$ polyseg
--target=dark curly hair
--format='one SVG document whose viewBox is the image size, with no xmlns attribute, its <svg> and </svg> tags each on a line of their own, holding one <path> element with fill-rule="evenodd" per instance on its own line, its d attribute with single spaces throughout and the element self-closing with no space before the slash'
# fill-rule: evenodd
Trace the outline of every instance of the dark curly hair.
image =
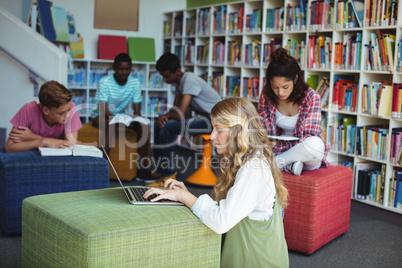
<svg viewBox="0 0 402 268">
<path fill-rule="evenodd" d="M 156 67 L 157 71 L 162 72 L 167 70 L 171 73 L 175 73 L 177 70 L 181 68 L 180 61 L 178 57 L 176 55 L 169 52 L 166 52 L 159 58 L 156 64 Z"/>
<path fill-rule="evenodd" d="M 278 104 L 278 98 L 273 91 L 271 87 L 270 81 L 275 77 L 282 77 L 295 82 L 297 76 L 297 80 L 294 84 L 294 88 L 288 99 L 288 102 L 292 102 L 294 103 L 301 104 L 309 87 L 307 83 L 303 80 L 303 74 L 299 65 L 297 61 L 291 56 L 289 54 L 287 50 L 283 48 L 277 48 L 270 56 L 271 60 L 267 69 L 266 70 L 266 79 L 265 84 L 263 88 L 263 93 L 267 98 L 267 100 L 274 104 Z"/>
<path fill-rule="evenodd" d="M 115 57 L 113 65 L 114 67 L 117 66 L 118 63 L 123 62 L 129 62 L 130 64 L 132 63 L 132 59 L 131 58 L 128 54 L 124 53 L 120 53 Z"/>
</svg>

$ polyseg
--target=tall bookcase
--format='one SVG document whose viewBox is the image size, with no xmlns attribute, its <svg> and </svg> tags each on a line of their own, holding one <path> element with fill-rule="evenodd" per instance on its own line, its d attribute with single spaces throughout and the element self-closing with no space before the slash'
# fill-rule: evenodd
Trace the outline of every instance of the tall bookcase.
<svg viewBox="0 0 402 268">
<path fill-rule="evenodd" d="M 398 213 L 402 213 L 402 208 L 394 208 L 388 201 L 391 194 L 391 179 L 394 173 L 392 169 L 401 167 L 390 160 L 392 129 L 402 127 L 402 120 L 398 115 L 382 116 L 367 113 L 362 107 L 364 85 L 370 85 L 375 82 L 402 83 L 402 73 L 399 67 L 398 43 L 402 36 L 402 5 L 396 1 L 367 0 L 363 1 L 345 1 L 257 0 L 255 1 L 239 1 L 209 5 L 196 7 L 164 13 L 163 34 L 163 49 L 179 56 L 184 70 L 193 72 L 204 78 L 224 97 L 237 95 L 248 98 L 256 104 L 263 87 L 266 67 L 269 63 L 269 53 L 279 46 L 286 47 L 298 61 L 310 86 L 314 88 L 325 78 L 328 84 L 328 100 L 323 102 L 323 132 L 328 143 L 334 142 L 334 137 L 332 133 L 345 118 L 350 118 L 357 127 L 384 126 L 388 135 L 388 142 L 384 143 L 383 149 L 388 153 L 384 158 L 368 157 L 366 152 L 360 153 L 356 147 L 357 137 L 353 137 L 352 149 L 333 144 L 329 159 L 331 163 L 339 163 L 350 162 L 355 174 L 352 198 L 362 202 Z M 381 166 L 384 175 L 381 181 L 381 203 L 376 200 L 362 199 L 354 194 L 358 186 L 357 170 L 362 162 Z M 379 31 L 395 37 L 395 45 L 392 49 L 393 68 L 381 67 L 377 69 L 368 67 L 367 60 L 371 55 L 367 49 L 372 37 Z M 336 102 L 339 95 L 335 82 L 342 79 L 350 79 L 356 84 L 354 97 L 355 109 L 345 108 L 343 100 L 349 98 L 342 94 L 340 101 Z M 340 58 L 339 43 L 349 44 L 348 54 Z M 366 17 L 373 4 L 378 10 L 373 21 Z M 352 5 L 348 2 L 353 2 L 363 15 L 359 20 L 353 14 Z M 346 132 L 346 128 L 335 135 L 341 137 L 337 144 L 346 144 L 341 135 Z M 395 15 L 391 15 L 391 8 L 383 8 L 388 4 L 393 6 Z M 384 18 L 384 22 L 375 20 L 376 16 Z M 259 49 L 259 56 L 255 58 L 255 48 Z M 352 46 L 350 40 L 355 41 Z"/>
</svg>

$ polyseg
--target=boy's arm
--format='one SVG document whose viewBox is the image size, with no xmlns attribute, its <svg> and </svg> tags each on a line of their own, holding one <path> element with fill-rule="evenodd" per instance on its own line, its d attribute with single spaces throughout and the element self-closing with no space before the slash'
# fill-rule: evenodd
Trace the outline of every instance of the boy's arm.
<svg viewBox="0 0 402 268">
<path fill-rule="evenodd" d="M 175 99 L 174 105 L 166 114 L 168 117 L 168 119 L 183 120 L 188 108 L 191 101 L 192 96 L 193 95 L 185 94 L 181 96 L 176 96 Z"/>
<path fill-rule="evenodd" d="M 74 145 L 78 142 L 78 131 L 75 132 L 66 134 L 65 133 L 65 137 L 64 140 L 68 141 Z"/>
<path fill-rule="evenodd" d="M 141 116 L 140 103 L 133 103 L 134 116 Z"/>
<path fill-rule="evenodd" d="M 186 94 L 182 95 L 176 95 L 174 102 L 174 106 L 165 114 L 161 115 L 159 118 L 159 126 L 162 127 L 166 121 L 173 119 L 174 120 L 183 120 L 185 116 L 187 110 L 191 101 L 192 95 Z"/>
<path fill-rule="evenodd" d="M 21 152 L 33 150 L 37 149 L 38 147 L 42 147 L 63 148 L 73 146 L 73 145 L 70 141 L 66 140 L 57 139 L 44 137 L 38 136 L 40 135 L 32 134 L 36 136 L 36 138 L 35 139 L 25 140 L 16 140 L 14 141 L 9 135 L 9 137 L 6 144 L 5 149 L 6 152 Z M 10 134 L 14 131 L 20 131 L 15 128 L 14 127 L 10 133 Z M 78 134 L 77 132 L 77 136 L 78 138 Z"/>
</svg>

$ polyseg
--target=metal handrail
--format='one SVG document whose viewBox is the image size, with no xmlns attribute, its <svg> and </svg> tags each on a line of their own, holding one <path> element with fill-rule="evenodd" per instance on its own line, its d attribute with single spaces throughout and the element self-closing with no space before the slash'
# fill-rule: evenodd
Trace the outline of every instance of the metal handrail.
<svg viewBox="0 0 402 268">
<path fill-rule="evenodd" d="M 34 89 L 34 97 L 37 97 L 39 92 L 39 84 L 37 80 L 38 79 L 42 80 L 44 82 L 49 81 L 37 73 L 24 63 L 21 60 L 6 49 L 0 45 L 0 50 L 4 51 L 5 53 L 18 63 L 29 71 L 29 78 L 32 83 L 33 83 Z"/>
</svg>

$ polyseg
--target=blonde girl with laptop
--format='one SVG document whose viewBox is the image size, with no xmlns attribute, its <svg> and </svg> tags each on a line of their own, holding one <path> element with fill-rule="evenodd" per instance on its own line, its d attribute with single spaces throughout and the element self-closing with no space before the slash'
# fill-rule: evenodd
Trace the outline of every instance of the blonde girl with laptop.
<svg viewBox="0 0 402 268">
<path fill-rule="evenodd" d="M 167 199 L 184 203 L 207 226 L 219 234 L 225 234 L 222 250 L 221 267 L 289 267 L 287 244 L 285 240 L 281 209 L 287 206 L 288 190 L 284 187 L 281 172 L 276 165 L 273 154 L 270 148 L 266 130 L 263 128 L 256 110 L 252 103 L 245 98 L 235 97 L 218 102 L 211 110 L 211 116 L 213 128 L 211 138 L 220 156 L 220 176 L 214 188 L 214 199 L 207 194 L 196 197 L 188 191 L 183 182 L 172 180 L 167 180 L 164 186 L 170 190 L 152 188 L 145 193 L 145 198 L 153 194 L 159 195 L 152 202 L 162 199 Z"/>
</svg>

